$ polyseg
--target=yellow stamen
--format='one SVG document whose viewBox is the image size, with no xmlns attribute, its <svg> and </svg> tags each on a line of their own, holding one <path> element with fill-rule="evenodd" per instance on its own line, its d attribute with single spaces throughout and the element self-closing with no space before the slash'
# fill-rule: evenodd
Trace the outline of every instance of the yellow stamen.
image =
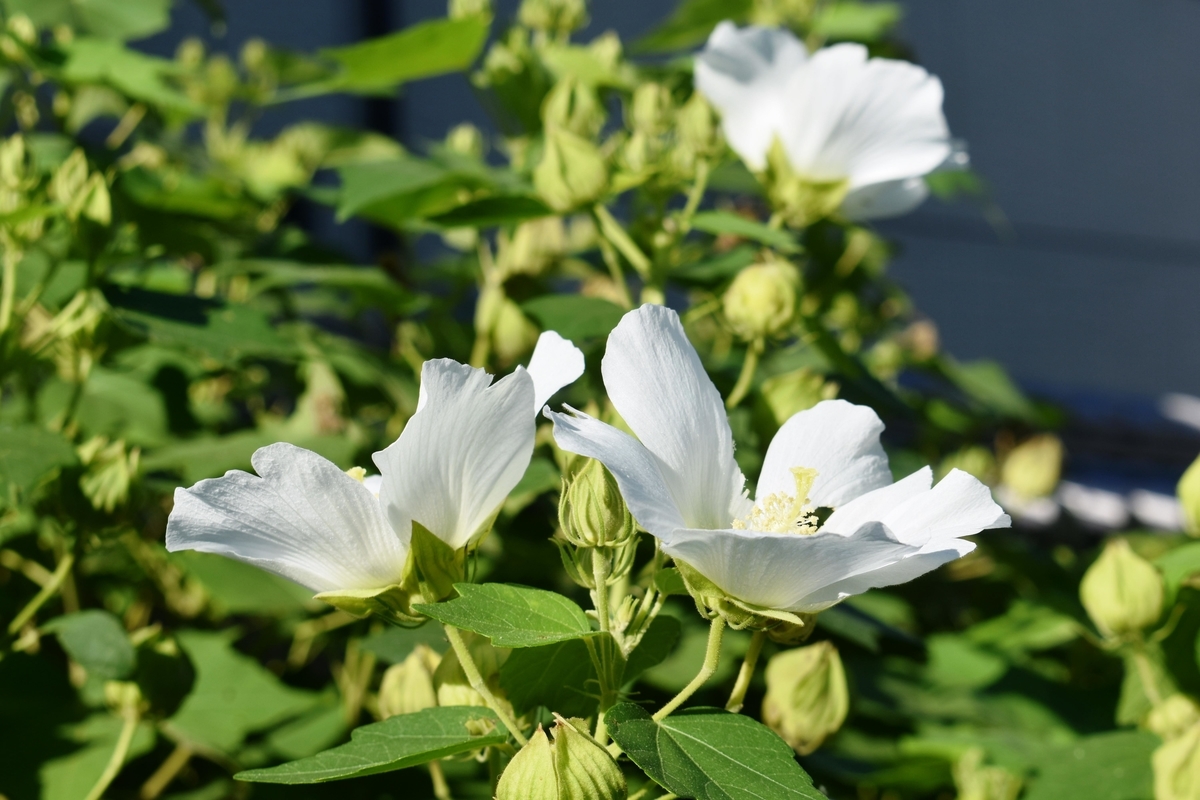
<svg viewBox="0 0 1200 800">
<path fill-rule="evenodd" d="M 815 510 L 807 498 L 819 473 L 816 469 L 794 466 L 791 470 L 795 483 L 795 493 L 780 492 L 771 494 L 757 503 L 746 518 L 735 520 L 732 527 L 738 530 L 751 530 L 775 533 L 793 533 L 807 535 L 817 532 L 819 525 Z"/>
<path fill-rule="evenodd" d="M 346 470 L 346 474 L 358 481 L 363 482 L 366 475 L 366 472 L 364 468 L 356 466 Z"/>
</svg>

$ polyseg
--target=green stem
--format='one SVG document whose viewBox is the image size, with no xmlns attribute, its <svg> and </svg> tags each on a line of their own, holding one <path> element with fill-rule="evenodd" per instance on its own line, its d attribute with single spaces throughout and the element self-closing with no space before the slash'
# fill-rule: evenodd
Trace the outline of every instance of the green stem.
<svg viewBox="0 0 1200 800">
<path fill-rule="evenodd" d="M 687 686 L 677 695 L 657 712 L 653 716 L 654 721 L 660 721 L 671 714 L 705 684 L 715 672 L 719 663 L 722 637 L 725 626 L 724 617 L 717 616 L 712 620 L 706 650 L 705 659 L 699 672 Z"/>
<path fill-rule="evenodd" d="M 40 590 L 30 602 L 13 618 L 8 627 L 8 634 L 14 635 L 35 615 L 42 605 L 56 593 L 69 573 L 74 561 L 74 554 L 68 553 L 63 557 L 51 578 Z"/>
<path fill-rule="evenodd" d="M 602 555 L 597 549 L 593 549 L 591 556 L 595 588 L 593 598 L 601 632 L 610 632 L 611 622 L 609 612 L 609 593 L 607 584 L 611 566 L 607 555 Z"/>
<path fill-rule="evenodd" d="M 726 705 L 726 710 L 736 713 L 740 711 L 756 667 L 758 658 L 766 638 L 766 631 L 760 630 L 754 633 L 740 669 L 733 689 Z"/>
<path fill-rule="evenodd" d="M 0 333 L 6 332 L 11 323 L 12 314 L 15 297 L 16 281 L 16 268 L 19 255 L 11 245 L 6 244 L 4 247 L 2 285 L 0 289 Z"/>
<path fill-rule="evenodd" d="M 690 229 L 691 219 L 697 210 L 706 189 L 709 176 L 709 167 L 707 161 L 703 160 L 697 162 L 696 179 L 690 191 L 684 208 L 681 214 L 682 225 L 681 229 L 684 234 Z"/>
<path fill-rule="evenodd" d="M 103 772 L 98 780 L 86 797 L 86 800 L 100 800 L 113 780 L 116 778 L 124 764 L 141 718 L 135 711 L 125 711 L 124 716 L 124 722 L 115 747 Z"/>
<path fill-rule="evenodd" d="M 1133 652 L 1133 658 L 1145 696 L 1150 702 L 1151 706 L 1159 706 L 1164 699 L 1153 667 L 1140 643 Z"/>
<path fill-rule="evenodd" d="M 437 800 L 452 800 L 452 796 L 441 765 L 440 760 L 435 760 L 428 763 L 428 767 L 432 782 L 434 795 Z"/>
<path fill-rule="evenodd" d="M 457 628 L 447 624 L 444 629 L 471 687 L 480 694 L 488 708 L 492 710 L 520 745 L 524 746 L 528 740 L 521 732 L 517 724 L 506 709 L 500 704 L 487 686 L 478 669 L 461 634 Z"/>
<path fill-rule="evenodd" d="M 623 307 L 627 309 L 633 309 L 633 303 L 627 282 L 621 268 L 616 251 L 610 242 L 602 237 L 599 242 L 602 257 L 609 271 L 610 277 L 621 296 Z"/>
<path fill-rule="evenodd" d="M 764 348 L 764 342 L 761 338 L 753 341 L 748 348 L 741 372 L 734 387 L 726 401 L 726 407 L 731 410 L 741 402 L 749 391 L 757 368 L 760 356 Z"/>
<path fill-rule="evenodd" d="M 600 232 L 631 264 L 644 280 L 649 280 L 652 267 L 651 261 L 632 239 L 621 225 L 612 215 L 603 204 L 597 204 L 593 208 Z"/>
</svg>

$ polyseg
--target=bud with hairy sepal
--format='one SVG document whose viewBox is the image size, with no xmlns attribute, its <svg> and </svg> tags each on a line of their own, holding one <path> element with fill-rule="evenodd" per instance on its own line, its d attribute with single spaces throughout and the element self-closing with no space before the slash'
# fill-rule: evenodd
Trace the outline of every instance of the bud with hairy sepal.
<svg viewBox="0 0 1200 800">
<path fill-rule="evenodd" d="M 1177 485 L 1177 495 L 1182 508 L 1185 530 L 1195 536 L 1200 536 L 1200 457 L 1198 457 L 1185 472 Z"/>
<path fill-rule="evenodd" d="M 1081 601 L 1097 628 L 1106 636 L 1118 638 L 1136 634 L 1157 622 L 1163 612 L 1164 594 L 1164 582 L 1162 576 L 1153 565 L 1133 552 L 1126 539 L 1114 539 L 1107 544 L 1100 556 L 1086 571 L 1080 587 Z"/>
<path fill-rule="evenodd" d="M 553 739 L 540 727 L 527 744 L 514 758 L 501 776 L 497 789 L 496 800 L 623 800 L 629 795 L 623 774 L 609 753 L 585 732 L 576 727 L 572 722 L 556 715 L 556 722 L 552 729 Z"/>
<path fill-rule="evenodd" d="M 534 184 L 540 196 L 555 210 L 565 211 L 596 201 L 605 191 L 608 184 L 608 168 L 601 150 L 591 141 L 560 126 L 551 124 L 546 127 L 542 158 L 534 170 Z"/>
<path fill-rule="evenodd" d="M 810 753 L 841 727 L 848 713 L 849 703 L 845 673 L 837 650 L 829 641 L 779 653 L 769 660 L 766 672 L 767 691 L 763 704 L 762 716 L 765 723 L 774 730 L 800 754 Z"/>
<path fill-rule="evenodd" d="M 438 705 L 437 693 L 433 681 L 433 676 L 441 661 L 441 657 L 428 646 L 422 644 L 416 646 L 411 654 L 402 662 L 391 666 L 384 673 L 378 693 L 378 709 L 380 718 L 385 719 L 398 715 L 415 713 Z"/>
<path fill-rule="evenodd" d="M 636 524 L 621 494 L 615 479 L 600 461 L 589 459 L 564 486 L 559 502 L 559 519 L 564 537 L 571 543 L 579 547 L 613 547 L 623 545 L 636 535 Z"/>
<path fill-rule="evenodd" d="M 1063 461 L 1063 446 L 1061 440 L 1052 434 L 1040 434 L 1027 440 L 1008 453 L 1001 468 L 1001 482 L 1021 499 L 1028 500 L 1049 496 L 1058 485 Z"/>
<path fill-rule="evenodd" d="M 767 261 L 745 268 L 737 275 L 723 296 L 723 305 L 725 316 L 736 334 L 745 341 L 754 341 L 778 336 L 785 333 L 796 320 L 797 300 L 800 287 L 800 276 L 796 267 L 787 261 L 773 258 Z"/>
</svg>

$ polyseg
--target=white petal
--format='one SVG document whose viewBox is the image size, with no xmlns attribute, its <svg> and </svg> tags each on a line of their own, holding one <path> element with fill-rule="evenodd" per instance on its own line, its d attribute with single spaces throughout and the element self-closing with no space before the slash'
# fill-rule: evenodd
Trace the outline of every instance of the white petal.
<svg viewBox="0 0 1200 800">
<path fill-rule="evenodd" d="M 821 529 L 843 535 L 850 535 L 868 522 L 882 520 L 892 509 L 913 497 L 929 491 L 932 484 L 932 471 L 928 466 L 893 484 L 879 488 L 858 497 L 833 511 Z"/>
<path fill-rule="evenodd" d="M 850 596 L 863 593 L 869 590 L 908 582 L 947 563 L 963 556 L 975 549 L 975 543 L 958 539 L 951 539 L 938 542 L 896 561 L 878 568 L 863 572 L 830 584 L 801 598 L 791 610 L 801 612 L 814 613 L 829 607 Z"/>
<path fill-rule="evenodd" d="M 381 475 L 376 474 L 364 476 L 363 484 L 374 496 L 378 498 L 382 487 L 383 479 Z"/>
<path fill-rule="evenodd" d="M 925 175 L 941 165 L 951 153 L 948 127 L 942 111 L 943 90 L 940 81 L 918 66 L 902 61 L 867 58 L 866 48 L 856 44 L 840 44 L 815 52 L 804 69 L 795 71 L 787 88 L 782 140 L 792 166 L 800 173 L 818 179 L 849 179 L 851 189 Z"/>
<path fill-rule="evenodd" d="M 669 541 L 673 532 L 684 526 L 684 522 L 660 470 L 658 461 L 644 446 L 624 432 L 573 409 L 571 414 L 554 413 L 547 409 L 545 415 L 554 422 L 554 436 L 558 446 L 564 450 L 601 461 L 615 477 L 622 495 L 637 522 L 653 535 L 664 541 Z"/>
<path fill-rule="evenodd" d="M 929 188 L 923 179 L 919 177 L 908 178 L 863 186 L 850 191 L 842 202 L 841 211 L 849 219 L 860 220 L 896 217 L 907 213 L 918 207 L 929 196 Z"/>
<path fill-rule="evenodd" d="M 930 490 L 914 496 L 883 514 L 879 519 L 903 541 L 918 546 L 941 543 L 948 540 L 977 533 L 983 530 L 1010 526 L 1011 520 L 994 501 L 988 487 L 966 472 L 955 469 Z"/>
<path fill-rule="evenodd" d="M 865 493 L 890 484 L 892 479 L 879 438 L 884 426 L 872 408 L 852 404 L 842 400 L 827 400 L 794 415 L 782 426 L 768 447 L 756 493 L 759 500 L 777 492 L 794 493 L 795 484 L 791 469 L 795 467 L 815 468 L 818 475 L 809 496 L 814 506 L 836 508 Z"/>
<path fill-rule="evenodd" d="M 722 400 L 704 369 L 675 312 L 662 306 L 648 305 L 626 314 L 610 335 L 601 368 L 608 394 L 617 411 L 658 462 L 661 474 L 688 528 L 728 528 L 745 482 L 733 456 L 733 438 Z"/>
<path fill-rule="evenodd" d="M 534 383 L 534 409 L 535 417 L 554 393 L 578 379 L 584 373 L 585 363 L 583 353 L 569 341 L 553 331 L 545 331 L 540 335 L 527 369 Z"/>
<path fill-rule="evenodd" d="M 409 520 L 415 520 L 454 548 L 464 547 L 489 522 L 528 466 L 533 451 L 535 418 L 528 413 L 534 401 L 534 384 L 528 373 L 521 369 L 493 384 L 488 373 L 447 359 L 427 361 L 422 368 L 421 396 L 417 412 L 409 421 L 397 441 L 372 457 L 384 478 L 380 497 L 389 518 L 397 529 L 406 528 Z"/>
<path fill-rule="evenodd" d="M 755 171 L 765 167 L 766 155 L 775 137 L 782 129 L 787 98 L 785 92 L 789 76 L 807 61 L 806 47 L 789 31 L 776 28 L 750 27 L 739 29 L 727 20 L 716 27 L 703 51 L 697 55 L 695 65 L 695 83 L 697 88 L 721 114 L 724 133 L 731 147 Z"/>
<path fill-rule="evenodd" d="M 767 608 L 786 610 L 809 610 L 804 604 L 806 598 L 815 596 L 825 588 L 857 575 L 890 566 L 908 556 L 916 555 L 920 549 L 901 543 L 879 523 L 870 523 L 849 536 L 820 533 L 813 535 L 777 534 L 732 530 L 679 530 L 664 550 L 671 556 L 687 563 L 735 598 Z"/>
<path fill-rule="evenodd" d="M 168 551 L 195 550 L 233 557 L 294 581 L 318 592 L 349 589 L 375 589 L 400 581 L 407 553 L 407 530 L 403 538 L 389 526 L 378 501 L 364 485 L 321 456 L 289 444 L 281 443 L 259 449 L 251 459 L 258 476 L 231 470 L 221 478 L 202 480 L 189 489 L 176 489 L 175 504 L 168 521 L 166 540 Z"/>
</svg>

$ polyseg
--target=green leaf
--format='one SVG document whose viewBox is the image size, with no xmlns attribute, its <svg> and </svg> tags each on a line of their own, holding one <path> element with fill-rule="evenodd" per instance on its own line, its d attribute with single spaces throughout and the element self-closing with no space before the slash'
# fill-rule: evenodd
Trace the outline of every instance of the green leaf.
<svg viewBox="0 0 1200 800">
<path fill-rule="evenodd" d="M 89 34 L 104 38 L 122 40 L 135 39 L 151 35 L 165 29 L 169 25 L 171 0 L 3 0 L 9 15 L 21 13 L 27 15 L 34 24 L 42 28 L 51 28 L 60 24 L 69 26 L 79 34 Z"/>
<path fill-rule="evenodd" d="M 1120 731 L 1086 737 L 1066 746 L 1048 749 L 1029 790 L 1022 796 L 1024 800 L 1154 800 L 1151 755 L 1160 743 L 1158 737 L 1143 731 Z"/>
<path fill-rule="evenodd" d="M 550 460 L 539 456 L 532 459 L 521 480 L 510 493 L 503 507 L 504 513 L 510 516 L 514 516 L 543 494 L 560 488 L 562 479 L 559 468 Z"/>
<path fill-rule="evenodd" d="M 1200 542 L 1189 542 L 1166 553 L 1154 560 L 1156 565 L 1161 570 L 1166 588 L 1168 600 L 1174 598 L 1184 584 L 1192 577 L 1200 574 Z"/>
<path fill-rule="evenodd" d="M 665 568 L 658 571 L 654 577 L 655 586 L 658 591 L 668 596 L 685 596 L 689 594 L 686 584 L 679 569 L 675 568 Z"/>
<path fill-rule="evenodd" d="M 1008 663 L 998 656 L 974 645 L 966 638 L 953 634 L 937 634 L 927 638 L 929 661 L 925 674 L 932 683 L 943 687 L 981 689 L 993 683 L 1008 671 Z"/>
<path fill-rule="evenodd" d="M 518 223 L 527 220 L 549 216 L 554 212 L 536 197 L 517 195 L 487 197 L 472 201 L 445 212 L 429 217 L 429 221 L 448 228 L 459 227 L 470 227 L 481 228 Z"/>
<path fill-rule="evenodd" d="M 1037 652 L 1060 646 L 1078 638 L 1080 629 L 1078 624 L 1073 618 L 1052 609 L 1023 600 L 1016 600 L 1005 614 L 975 625 L 966 631 L 966 637 L 973 642 L 1003 653 Z"/>
<path fill-rule="evenodd" d="M 310 784 L 393 771 L 507 741 L 507 733 L 491 711 L 483 707 L 451 706 L 433 708 L 412 714 L 396 716 L 382 722 L 361 726 L 351 733 L 351 742 L 313 756 L 272 768 L 244 771 L 234 776 L 241 781 L 287 784 Z"/>
<path fill-rule="evenodd" d="M 479 17 L 467 17 L 459 19 L 441 19 L 422 22 L 390 35 L 344 47 L 323 50 L 320 54 L 341 66 L 341 72 L 326 83 L 325 89 L 367 93 L 385 92 L 404 82 L 462 70 L 470 66 L 482 48 L 489 30 L 489 23 Z"/>
<path fill-rule="evenodd" d="M 540 706 L 567 717 L 586 717 L 595 713 L 598 700 L 597 675 L 585 641 L 581 639 L 573 639 L 553 644 L 514 650 L 500 668 L 499 678 L 501 687 L 519 715 L 536 710 Z"/>
<path fill-rule="evenodd" d="M 335 696 L 329 695 L 324 704 L 316 706 L 312 711 L 272 731 L 266 738 L 264 743 L 268 750 L 282 759 L 293 760 L 312 756 L 343 741 L 346 733 L 345 709 Z"/>
<path fill-rule="evenodd" d="M 1039 417 L 1038 410 L 1010 378 L 1006 370 L 997 362 L 982 360 L 962 364 L 948 358 L 944 362 L 944 369 L 948 378 L 969 396 L 997 415 L 1036 422 Z"/>
<path fill-rule="evenodd" d="M 408 157 L 366 164 L 353 164 L 337 170 L 342 181 L 337 208 L 337 220 L 343 221 L 365 209 L 397 196 L 406 196 L 432 187 L 444 181 L 448 176 L 447 170 L 430 161 Z"/>
<path fill-rule="evenodd" d="M 169 555 L 167 560 L 180 566 L 201 583 L 210 597 L 214 610 L 220 614 L 249 614 L 261 616 L 277 616 L 301 614 L 315 604 L 310 590 L 251 565 L 222 556 L 194 551 L 180 551 Z"/>
<path fill-rule="evenodd" d="M 757 251 L 755 247 L 742 244 L 725 253 L 694 263 L 686 264 L 672 271 L 671 277 L 682 282 L 705 285 L 722 282 L 731 279 L 744 268 L 753 264 L 757 258 Z"/>
<path fill-rule="evenodd" d="M 75 800 L 86 797 L 102 775 L 115 748 L 123 726 L 122 719 L 107 713 L 99 713 L 91 716 L 81 723 L 63 728 L 60 734 L 76 747 L 70 753 L 47 761 L 40 765 L 24 765 L 36 769 L 41 785 L 40 800 Z M 132 760 L 148 752 L 153 748 L 155 740 L 154 728 L 149 723 L 141 723 L 136 729 L 126 758 Z"/>
<path fill-rule="evenodd" d="M 439 625 L 429 623 L 416 628 L 389 627 L 364 639 L 360 643 L 361 648 L 373 653 L 383 661 L 394 664 L 403 662 L 418 644 L 424 644 L 439 652 L 444 652 L 449 646 L 444 632 Z"/>
<path fill-rule="evenodd" d="M 795 760 L 792 749 L 768 728 L 749 717 L 711 708 L 688 709 L 657 722 L 642 708 L 631 703 L 622 703 L 612 708 L 606 717 L 609 733 L 630 759 L 655 781 L 676 795 L 703 800 L 749 800 L 802 798 L 806 800 L 824 800 L 824 795 L 814 787 L 810 778 Z"/>
<path fill-rule="evenodd" d="M 204 632 L 191 630 L 178 633 L 178 641 L 191 659 L 196 669 L 196 681 L 193 690 L 170 721 L 171 728 L 188 740 L 229 753 L 234 751 L 248 734 L 267 729 L 306 712 L 320 700 L 317 694 L 284 685 L 255 660 L 236 651 L 230 643 L 227 633 Z"/>
<path fill-rule="evenodd" d="M 593 633 L 587 617 L 578 605 L 558 593 L 508 584 L 489 583 L 481 585 L 455 584 L 460 597 L 440 603 L 415 606 L 416 610 L 438 621 L 488 637 L 494 646 L 511 648 L 532 647 L 583 637 Z"/>
<path fill-rule="evenodd" d="M 674 650 L 681 637 L 682 627 L 678 619 L 663 614 L 654 619 L 635 649 L 629 655 L 622 680 L 627 684 L 637 679 L 642 673 L 666 660 Z"/>
<path fill-rule="evenodd" d="M 126 678 L 133 672 L 136 662 L 136 653 L 120 621 L 110 612 L 92 609 L 69 614 L 55 618 L 42 627 L 44 631 L 55 633 L 60 643 L 71 659 L 81 665 L 90 675 L 103 680 L 117 680 Z"/>
<path fill-rule="evenodd" d="M 632 50 L 636 53 L 655 53 L 688 49 L 704 41 L 719 22 L 726 20 L 743 21 L 753 6 L 752 0 L 683 0 L 667 21 L 634 44 Z"/>
<path fill-rule="evenodd" d="M 59 434 L 33 426 L 18 426 L 0 425 L 0 489 L 5 490 L 0 500 L 6 499 L 8 486 L 13 486 L 23 493 L 30 491 L 52 471 L 75 464 L 78 460 L 74 449 L 67 440 Z"/>
<path fill-rule="evenodd" d="M 66 47 L 67 59 L 62 69 L 62 77 L 67 83 L 87 84 L 104 83 L 135 100 L 140 100 L 163 110 L 190 116 L 202 114 L 204 109 L 165 80 L 177 67 L 173 62 L 143 54 L 125 47 L 119 42 L 101 39 L 78 38 Z"/>
<path fill-rule="evenodd" d="M 547 295 L 524 302 L 521 307 L 524 312 L 536 321 L 543 329 L 556 331 L 565 338 L 577 341 L 592 338 L 605 338 L 619 322 L 625 311 L 620 306 L 603 299 L 578 295 Z"/>
<path fill-rule="evenodd" d="M 796 253 L 801 249 L 793 236 L 784 230 L 780 230 L 729 212 L 719 211 L 697 213 L 692 219 L 691 224 L 693 229 L 716 235 L 728 234 L 750 239 L 767 245 L 784 253 Z"/>
<path fill-rule="evenodd" d="M 851 0 L 841 0 L 821 7 L 813 19 L 811 31 L 814 35 L 827 39 L 873 43 L 885 37 L 898 23 L 903 15 L 903 9 L 899 4 L 889 2 L 873 3 L 855 2 Z"/>
</svg>

